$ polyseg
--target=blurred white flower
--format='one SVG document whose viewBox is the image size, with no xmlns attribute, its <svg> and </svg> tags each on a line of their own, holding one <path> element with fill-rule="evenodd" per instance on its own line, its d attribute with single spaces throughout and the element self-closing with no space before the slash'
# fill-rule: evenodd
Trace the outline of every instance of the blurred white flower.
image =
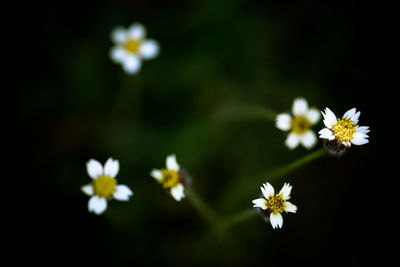
<svg viewBox="0 0 400 267">
<path fill-rule="evenodd" d="M 325 113 L 321 112 L 323 116 L 324 120 L 323 121 L 326 127 L 319 131 L 319 137 L 323 139 L 327 139 L 331 141 L 335 140 L 338 145 L 342 144 L 346 147 L 350 147 L 351 144 L 358 145 L 362 145 L 367 143 L 370 141 L 366 138 L 369 138 L 368 134 L 370 130 L 368 126 L 361 126 L 357 125 L 360 114 L 360 111 L 356 112 L 356 108 L 352 108 L 345 113 L 341 119 L 337 119 L 334 113 L 328 108 L 325 108 Z"/>
<path fill-rule="evenodd" d="M 149 174 L 158 181 L 165 189 L 169 190 L 173 198 L 178 201 L 185 197 L 185 193 L 184 178 L 180 172 L 180 167 L 176 160 L 176 155 L 169 155 L 166 159 L 166 169 L 153 169 Z"/>
<path fill-rule="evenodd" d="M 302 98 L 296 98 L 293 103 L 292 108 L 292 114 L 284 113 L 278 115 L 276 119 L 276 127 L 281 130 L 286 131 L 290 131 L 287 137 L 285 142 L 286 146 L 290 149 L 294 149 L 301 143 L 305 148 L 310 149 L 316 144 L 317 140 L 315 133 L 311 130 L 311 126 L 317 123 L 320 118 L 320 114 L 318 110 L 313 108 L 309 108 L 306 99 Z"/>
<path fill-rule="evenodd" d="M 88 203 L 88 210 L 98 215 L 103 213 L 107 207 L 107 201 L 114 199 L 122 201 L 128 201 L 130 197 L 134 193 L 125 185 L 117 185 L 117 182 L 115 178 L 119 171 L 119 164 L 118 160 L 114 160 L 110 157 L 106 162 L 103 169 L 101 163 L 96 160 L 92 159 L 87 163 L 87 171 L 89 176 L 93 179 L 92 183 L 81 187 L 81 190 L 86 194 L 91 197 Z"/>
<path fill-rule="evenodd" d="M 120 27 L 115 28 L 112 32 L 111 38 L 115 45 L 111 50 L 111 59 L 116 63 L 120 63 L 125 71 L 129 74 L 133 74 L 138 72 L 141 67 L 141 61 L 144 59 L 150 59 L 154 58 L 158 55 L 159 51 L 159 46 L 157 41 L 150 39 L 146 39 L 146 29 L 142 24 L 138 23 L 134 23 L 127 29 Z"/>
<path fill-rule="evenodd" d="M 253 207 L 261 208 L 263 211 L 267 211 L 269 215 L 269 220 L 273 228 L 281 228 L 283 223 L 283 218 L 281 214 L 283 212 L 287 212 L 296 213 L 298 207 L 286 200 L 290 200 L 290 195 L 292 187 L 286 182 L 280 191 L 279 194 L 275 194 L 274 189 L 270 183 L 266 182 L 261 189 L 264 198 L 259 198 L 252 201 L 254 205 Z"/>
</svg>

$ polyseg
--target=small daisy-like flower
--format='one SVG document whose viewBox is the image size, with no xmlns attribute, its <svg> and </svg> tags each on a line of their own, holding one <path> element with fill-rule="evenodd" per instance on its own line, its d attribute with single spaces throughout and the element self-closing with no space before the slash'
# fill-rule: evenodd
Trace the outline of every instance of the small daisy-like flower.
<svg viewBox="0 0 400 267">
<path fill-rule="evenodd" d="M 112 31 L 111 38 L 115 45 L 111 50 L 111 57 L 114 62 L 122 64 L 123 69 L 128 73 L 131 74 L 137 73 L 141 67 L 141 61 L 144 59 L 150 59 L 154 58 L 158 55 L 159 51 L 159 47 L 158 43 L 154 40 L 149 39 L 145 39 L 146 35 L 146 29 L 142 24 L 138 23 L 134 23 L 127 29 L 120 27 L 117 28 Z"/>
<path fill-rule="evenodd" d="M 352 108 L 345 113 L 341 119 L 337 119 L 334 113 L 328 108 L 326 108 L 325 113 L 321 112 L 323 116 L 324 120 L 323 121 L 326 127 L 319 131 L 319 138 L 326 139 L 340 146 L 341 144 L 348 148 L 353 144 L 356 145 L 361 145 L 365 144 L 369 142 L 368 138 L 369 128 L 368 126 L 359 126 L 358 122 L 360 114 L 360 111 L 356 112 L 356 108 Z"/>
<path fill-rule="evenodd" d="M 180 170 L 180 166 L 177 162 L 175 155 L 169 155 L 166 160 L 166 167 L 168 168 L 162 169 L 153 169 L 149 174 L 158 181 L 165 189 L 169 190 L 173 198 L 178 201 L 185 197 L 185 187 L 186 183 L 185 178 L 183 174 Z"/>
<path fill-rule="evenodd" d="M 313 108 L 309 108 L 306 99 L 302 98 L 296 98 L 293 103 L 292 108 L 292 114 L 284 113 L 278 115 L 276 119 L 276 127 L 281 130 L 286 131 L 290 131 L 287 137 L 285 142 L 286 146 L 290 149 L 294 149 L 301 143 L 305 148 L 310 149 L 316 144 L 317 140 L 315 133 L 311 130 L 311 126 L 316 124 L 320 118 L 320 114 L 318 110 Z"/>
<path fill-rule="evenodd" d="M 287 212 L 296 213 L 298 207 L 288 201 L 290 199 L 290 195 L 292 187 L 286 182 L 278 194 L 275 194 L 274 189 L 270 183 L 266 182 L 261 188 L 262 193 L 265 198 L 259 198 L 252 201 L 254 205 L 253 207 L 256 207 L 269 214 L 269 220 L 273 228 L 281 228 L 283 223 L 283 218 L 281 214 L 283 212 Z"/>
<path fill-rule="evenodd" d="M 87 171 L 89 176 L 93 179 L 92 183 L 84 186 L 80 189 L 86 194 L 91 197 L 88 203 L 88 210 L 98 215 L 103 213 L 107 207 L 107 202 L 113 198 L 121 201 L 128 201 L 130 197 L 133 193 L 128 186 L 124 185 L 117 185 L 117 181 L 115 178 L 119 171 L 119 164 L 118 160 L 114 160 L 110 157 L 106 162 L 103 169 L 101 163 L 96 160 L 92 159 L 87 163 Z"/>
</svg>

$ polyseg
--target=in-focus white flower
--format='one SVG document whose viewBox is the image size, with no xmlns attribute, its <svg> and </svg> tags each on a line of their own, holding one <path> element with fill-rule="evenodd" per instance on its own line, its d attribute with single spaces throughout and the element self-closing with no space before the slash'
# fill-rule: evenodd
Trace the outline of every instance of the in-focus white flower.
<svg viewBox="0 0 400 267">
<path fill-rule="evenodd" d="M 269 220 L 273 228 L 281 228 L 283 223 L 283 218 L 281 214 L 283 212 L 287 212 L 296 213 L 298 207 L 288 201 L 290 199 L 290 195 L 292 187 L 286 182 L 278 194 L 275 194 L 274 189 L 271 184 L 267 182 L 261 187 L 261 191 L 264 197 L 253 200 L 252 203 L 255 205 L 252 207 L 256 207 L 261 209 L 269 214 Z"/>
<path fill-rule="evenodd" d="M 142 24 L 138 23 L 134 23 L 127 29 L 121 28 L 123 27 L 118 27 L 112 31 L 111 38 L 115 45 L 111 50 L 111 59 L 116 63 L 120 63 L 125 71 L 130 74 L 136 73 L 140 70 L 143 59 L 150 59 L 154 58 L 158 55 L 159 51 L 159 46 L 157 41 L 150 39 L 146 39 L 146 29 Z"/>
<path fill-rule="evenodd" d="M 111 158 L 109 158 L 103 167 L 99 161 L 92 159 L 88 161 L 87 166 L 87 171 L 89 176 L 93 179 L 91 183 L 80 188 L 86 194 L 91 197 L 88 203 L 88 210 L 98 215 L 103 213 L 107 207 L 107 201 L 114 199 L 122 201 L 128 201 L 130 197 L 133 193 L 128 186 L 124 185 L 117 185 L 117 181 L 115 178 L 119 171 L 119 164 L 118 160 L 114 160 Z"/>
<path fill-rule="evenodd" d="M 296 98 L 293 103 L 292 108 L 292 114 L 285 113 L 279 114 L 276 119 L 276 127 L 281 130 L 286 131 L 290 131 L 287 137 L 285 142 L 286 146 L 290 149 L 294 149 L 301 143 L 305 148 L 310 149 L 316 144 L 317 140 L 315 133 L 311 130 L 311 126 L 316 124 L 320 118 L 320 114 L 318 110 L 314 108 L 309 108 L 306 99 L 302 98 Z"/>
<path fill-rule="evenodd" d="M 153 169 L 149 174 L 158 181 L 165 189 L 169 190 L 173 198 L 178 201 L 185 197 L 185 179 L 180 171 L 180 167 L 176 159 L 176 155 L 169 155 L 166 159 L 166 168 L 162 169 Z"/>
<path fill-rule="evenodd" d="M 351 144 L 358 145 L 362 145 L 367 143 L 370 141 L 366 138 L 369 138 L 368 134 L 370 130 L 368 126 L 359 126 L 358 122 L 360 114 L 360 111 L 356 112 L 356 108 L 352 108 L 345 113 L 341 119 L 337 119 L 334 113 L 327 107 L 322 113 L 323 117 L 323 121 L 326 127 L 319 131 L 319 137 L 327 140 L 336 142 L 339 146 L 340 144 L 350 148 Z"/>
</svg>

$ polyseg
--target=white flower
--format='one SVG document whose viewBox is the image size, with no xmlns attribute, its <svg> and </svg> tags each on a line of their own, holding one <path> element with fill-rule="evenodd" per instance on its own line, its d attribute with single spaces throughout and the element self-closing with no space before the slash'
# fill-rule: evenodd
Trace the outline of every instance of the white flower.
<svg viewBox="0 0 400 267">
<path fill-rule="evenodd" d="M 283 223 L 283 218 L 281 214 L 283 211 L 286 212 L 296 213 L 298 207 L 286 200 L 290 200 L 290 195 L 292 187 L 286 182 L 280 191 L 279 194 L 275 194 L 274 189 L 270 183 L 266 182 L 261 189 L 264 198 L 255 199 L 251 202 L 255 205 L 252 207 L 257 207 L 269 212 L 269 219 L 271 224 L 273 228 L 281 228 Z"/>
<path fill-rule="evenodd" d="M 276 127 L 281 130 L 286 131 L 290 131 L 287 137 L 285 142 L 286 146 L 290 149 L 294 149 L 301 143 L 305 148 L 310 149 L 316 144 L 317 138 L 314 132 L 310 129 L 312 125 L 316 124 L 320 118 L 320 114 L 318 110 L 313 108 L 309 108 L 306 99 L 302 98 L 296 98 L 293 103 L 292 108 L 292 114 L 283 113 L 278 115 L 276 119 Z"/>
<path fill-rule="evenodd" d="M 134 23 L 127 29 L 121 28 L 123 27 L 118 27 L 112 31 L 111 38 L 116 45 L 111 49 L 111 58 L 114 62 L 122 64 L 123 69 L 128 73 L 131 74 L 137 73 L 141 67 L 141 63 L 142 59 L 150 59 L 154 58 L 158 55 L 159 51 L 159 47 L 158 43 L 154 40 L 149 39 L 145 39 L 146 35 L 146 29 L 142 24 L 138 23 Z"/>
<path fill-rule="evenodd" d="M 369 128 L 368 126 L 360 126 L 357 124 L 360 116 L 360 111 L 356 112 L 356 108 L 352 108 L 345 113 L 341 119 L 337 119 L 334 113 L 328 108 L 325 108 L 325 113 L 321 112 L 323 116 L 324 120 L 323 121 L 326 127 L 319 131 L 319 137 L 323 139 L 334 140 L 339 144 L 342 144 L 347 147 L 351 147 L 351 144 L 357 145 L 361 145 L 365 144 L 369 142 L 368 138 Z"/>
<path fill-rule="evenodd" d="M 184 180 L 180 172 L 180 167 L 176 160 L 176 155 L 169 155 L 166 160 L 166 169 L 153 169 L 149 174 L 158 181 L 164 188 L 169 190 L 174 199 L 180 201 L 185 195 L 185 191 Z"/>
<path fill-rule="evenodd" d="M 89 176 L 93 179 L 92 183 L 81 187 L 81 190 L 86 194 L 91 197 L 88 203 L 88 210 L 98 215 L 103 213 L 107 207 L 107 202 L 113 198 L 121 201 L 127 201 L 134 193 L 125 185 L 117 185 L 117 182 L 115 178 L 119 171 L 119 164 L 118 160 L 114 160 L 110 157 L 106 162 L 103 169 L 103 167 L 99 161 L 92 159 L 87 163 L 87 171 Z"/>
</svg>

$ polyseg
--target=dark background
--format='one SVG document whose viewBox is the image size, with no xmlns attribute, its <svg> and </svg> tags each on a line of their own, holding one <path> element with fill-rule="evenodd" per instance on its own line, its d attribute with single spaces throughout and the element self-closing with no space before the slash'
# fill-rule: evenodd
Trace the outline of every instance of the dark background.
<svg viewBox="0 0 400 267">
<path fill-rule="evenodd" d="M 373 4 L 359 1 L 206 1 L 54 1 L 25 5 L 19 16 L 23 22 L 17 33 L 17 49 L 22 58 L 14 69 L 20 74 L 15 83 L 18 87 L 15 117 L 16 143 L 12 145 L 17 161 L 12 173 L 14 184 L 26 198 L 14 198 L 13 223 L 17 230 L 11 244 L 16 259 L 39 262 L 129 265 L 198 265 L 202 266 L 291 265 L 324 266 L 328 264 L 362 266 L 378 257 L 376 250 L 388 215 L 382 212 L 387 192 L 389 172 L 385 165 L 394 141 L 388 79 L 390 7 L 383 2 Z M 230 183 L 239 179 L 255 179 L 257 175 L 310 153 L 301 147 L 291 152 L 283 144 L 286 136 L 274 126 L 274 122 L 247 113 L 249 107 L 264 108 L 279 113 L 289 111 L 294 97 L 304 96 L 311 105 L 321 109 L 329 107 L 339 116 L 352 107 L 361 110 L 360 125 L 370 126 L 370 143 L 361 147 L 354 146 L 343 158 L 323 157 L 271 182 L 278 191 L 285 181 L 293 185 L 292 202 L 298 206 L 298 214 L 284 214 L 284 227 L 277 231 L 255 216 L 230 229 L 230 237 L 223 240 L 217 238 L 186 199 L 177 204 L 148 174 L 151 169 L 163 167 L 166 155 L 176 153 L 178 161 L 193 177 L 193 188 L 222 216 L 251 207 L 251 201 L 260 194 L 258 186 L 247 193 L 223 194 Z M 102 217 L 87 212 L 87 198 L 79 187 L 90 182 L 84 165 L 91 157 L 105 163 L 109 156 L 120 160 L 119 183 L 128 185 L 136 194 L 129 202 L 112 201 Z M 161 52 L 158 58 L 144 62 L 141 72 L 133 76 L 126 75 L 120 66 L 112 63 L 109 56 L 111 30 L 118 25 L 127 26 L 138 21 L 146 26 L 149 38 L 159 40 Z M 322 120 L 315 130 L 323 128 Z M 323 146 L 320 140 L 315 149 Z"/>
</svg>

